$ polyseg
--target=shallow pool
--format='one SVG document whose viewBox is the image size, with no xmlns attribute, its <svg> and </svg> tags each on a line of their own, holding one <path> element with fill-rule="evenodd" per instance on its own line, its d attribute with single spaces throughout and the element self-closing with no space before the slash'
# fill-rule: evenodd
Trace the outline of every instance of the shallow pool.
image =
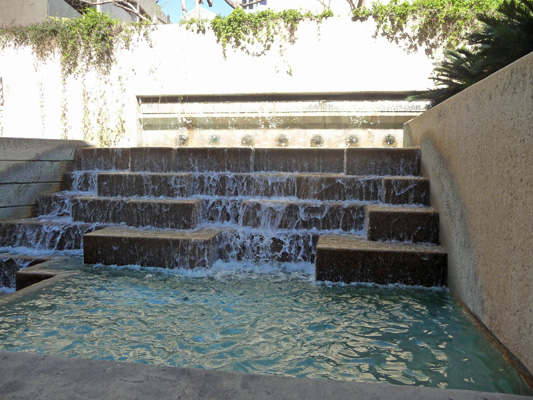
<svg viewBox="0 0 533 400">
<path fill-rule="evenodd" d="M 260 267 L 217 263 L 211 271 L 162 271 L 150 269 L 84 266 L 77 260 L 69 262 L 81 272 L 43 291 L 34 293 L 0 310 L 0 347 L 6 350 L 24 351 L 71 357 L 101 358 L 110 360 L 266 374 L 425 386 L 522 394 L 531 393 L 516 373 L 445 290 L 436 290 L 318 283 L 313 280 L 313 267 L 308 264 Z"/>
</svg>

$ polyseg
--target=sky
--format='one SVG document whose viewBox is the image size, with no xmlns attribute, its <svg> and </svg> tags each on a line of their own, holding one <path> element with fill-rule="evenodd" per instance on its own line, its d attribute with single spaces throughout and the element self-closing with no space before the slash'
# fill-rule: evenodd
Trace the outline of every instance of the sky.
<svg viewBox="0 0 533 400">
<path fill-rule="evenodd" d="M 170 16 L 172 22 L 177 23 L 181 20 L 182 16 L 181 4 L 180 0 L 159 0 L 158 4 L 166 14 Z M 206 0 L 202 6 L 209 10 L 218 14 L 227 15 L 232 12 L 232 8 L 226 4 L 225 0 L 213 0 L 213 7 L 209 7 Z M 190 12 L 194 7 L 194 0 L 186 0 L 187 8 Z"/>
</svg>

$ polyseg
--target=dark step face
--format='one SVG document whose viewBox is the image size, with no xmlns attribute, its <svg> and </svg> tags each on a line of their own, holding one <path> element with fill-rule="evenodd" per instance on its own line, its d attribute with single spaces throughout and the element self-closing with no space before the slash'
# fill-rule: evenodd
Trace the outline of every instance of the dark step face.
<svg viewBox="0 0 533 400">
<path fill-rule="evenodd" d="M 425 205 L 429 205 L 430 195 L 430 190 L 429 179 L 423 178 L 397 177 L 388 177 L 383 179 L 382 194 L 382 201 L 387 204 L 397 205 L 402 204 Z"/>
<path fill-rule="evenodd" d="M 326 230 L 359 231 L 363 229 L 365 216 L 365 206 L 361 204 L 347 203 L 299 202 L 284 200 L 245 200 L 242 206 L 242 225 L 257 228 L 269 230 L 317 230 L 321 231 Z"/>
<path fill-rule="evenodd" d="M 43 262 L 47 258 L 39 258 L 22 255 L 1 253 L 0 256 L 0 287 L 6 287 L 14 289 L 17 288 L 16 283 L 16 276 L 18 271 L 36 264 Z"/>
<path fill-rule="evenodd" d="M 348 175 L 365 175 L 388 176 L 420 176 L 420 150 L 413 148 L 387 149 L 369 148 L 348 148 L 346 151 L 346 166 L 345 173 Z"/>
<path fill-rule="evenodd" d="M 72 171 L 64 174 L 63 178 L 63 182 L 62 189 L 67 191 L 96 193 L 97 187 L 97 178 L 98 174 L 94 171 Z"/>
<path fill-rule="evenodd" d="M 254 154 L 254 171 L 258 172 L 263 171 L 287 172 L 296 173 L 340 173 L 344 172 L 344 149 L 282 149 L 271 148 L 267 149 L 255 149 Z"/>
<path fill-rule="evenodd" d="M 223 232 L 220 246 L 218 252 L 218 258 L 224 261 L 238 261 L 262 263 L 272 262 L 314 262 L 315 258 L 315 250 L 318 239 L 318 234 L 310 232 L 271 232 L 247 228 L 239 229 L 227 229 Z"/>
<path fill-rule="evenodd" d="M 174 174 L 162 173 L 157 174 L 149 173 L 102 173 L 98 175 L 98 196 L 113 197 L 117 196 L 126 197 L 132 197 L 136 196 L 143 197 L 186 197 L 190 195 L 190 190 L 192 175 L 183 173 L 172 173 Z"/>
<path fill-rule="evenodd" d="M 366 177 L 346 176 L 339 174 L 310 174 L 264 173 L 231 174 L 221 173 L 135 173 L 117 172 L 115 173 L 99 173 L 98 178 L 98 192 L 99 196 L 113 197 L 117 196 L 130 197 L 179 197 L 202 196 L 237 197 L 296 197 L 301 199 L 343 201 L 349 200 L 362 201 L 379 201 L 382 179 L 378 177 Z"/>
<path fill-rule="evenodd" d="M 72 213 L 72 199 L 74 195 L 67 194 L 63 193 L 54 193 L 40 196 L 37 199 L 37 207 L 39 216 L 61 217 L 71 217 Z"/>
<path fill-rule="evenodd" d="M 203 229 L 195 231 L 174 231 L 140 230 L 131 228 L 111 227 L 85 235 L 84 240 L 84 262 L 90 264 L 119 265 L 136 265 L 166 268 L 210 268 L 215 258 L 221 231 L 216 229 Z"/>
<path fill-rule="evenodd" d="M 252 154 L 253 150 L 249 148 L 180 148 L 176 149 L 168 148 L 131 148 L 131 171 L 136 172 L 142 171 L 149 172 L 228 172 L 239 173 L 252 171 Z"/>
<path fill-rule="evenodd" d="M 130 167 L 130 148 L 78 148 L 76 151 L 76 170 L 81 171 L 102 170 L 100 171 L 119 170 L 128 170 Z"/>
<path fill-rule="evenodd" d="M 351 283 L 356 282 L 368 282 L 380 284 L 399 284 L 425 286 L 427 287 L 442 286 L 446 285 L 447 265 L 447 257 L 443 249 L 438 246 L 398 244 L 371 242 L 364 239 L 337 235 L 326 235 L 320 237 L 316 252 L 316 280 Z"/>
<path fill-rule="evenodd" d="M 428 243 L 437 244 L 439 231 L 439 215 L 434 209 L 425 207 L 424 208 L 406 207 L 395 207 L 376 205 L 369 205 L 367 209 L 366 219 L 367 235 L 368 240 L 375 241 L 394 241 L 418 243 Z"/>
<path fill-rule="evenodd" d="M 83 224 L 75 224 L 67 222 L 63 223 L 48 221 L 28 219 L 29 220 L 14 220 L 6 221 L 0 224 L 0 247 L 28 247 L 39 250 L 56 250 L 60 251 L 69 250 L 78 250 L 82 248 L 82 238 L 85 233 L 94 231 L 99 228 L 95 225 Z"/>
<path fill-rule="evenodd" d="M 189 200 L 136 199 L 110 198 L 87 196 L 73 198 L 72 214 L 73 220 L 90 223 L 120 224 L 124 222 L 127 226 L 140 227 L 150 226 L 157 228 L 180 229 L 194 229 L 197 225 L 202 214 L 202 201 L 197 199 Z"/>
</svg>

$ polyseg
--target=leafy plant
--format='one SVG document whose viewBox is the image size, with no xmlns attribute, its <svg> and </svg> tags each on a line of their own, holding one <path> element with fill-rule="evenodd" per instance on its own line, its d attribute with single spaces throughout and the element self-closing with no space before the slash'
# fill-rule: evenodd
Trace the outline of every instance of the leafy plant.
<svg viewBox="0 0 533 400">
<path fill-rule="evenodd" d="M 297 29 L 299 22 L 305 19 L 313 20 L 319 22 L 334 15 L 331 9 L 316 15 L 310 12 L 303 13 L 297 10 L 291 9 L 278 12 L 267 10 L 254 13 L 247 13 L 240 7 L 234 10 L 231 14 L 225 17 L 219 15 L 210 22 L 210 27 L 213 31 L 218 41 L 222 46 L 225 56 L 228 45 L 254 56 L 261 56 L 270 50 L 277 36 L 290 43 L 294 42 Z M 197 32 L 206 33 L 206 20 L 191 20 L 183 22 L 189 29 L 193 29 Z"/>
<path fill-rule="evenodd" d="M 42 22 L 26 26 L 0 27 L 0 48 L 11 46 L 16 48 L 30 46 L 39 60 L 45 60 L 57 51 L 60 55 L 62 68 L 65 75 L 76 73 L 83 67 L 87 69 L 93 67 L 104 73 L 108 73 L 115 60 L 115 50 L 121 46 L 129 48 L 133 35 L 139 33 L 148 39 L 149 24 L 141 23 L 125 23 L 90 8 L 84 10 L 82 17 L 73 19 L 50 18 Z"/>
<path fill-rule="evenodd" d="M 468 39 L 471 49 L 449 50 L 445 52 L 443 61 L 436 65 L 433 79 L 437 87 L 411 97 L 411 99 L 428 99 L 432 106 L 436 105 L 464 89 L 470 86 L 523 56 L 533 51 L 533 0 L 506 0 L 499 6 L 497 15 L 480 15 L 479 20 L 482 24 L 482 29 L 469 35 Z"/>
<path fill-rule="evenodd" d="M 402 46 L 409 52 L 417 51 L 420 47 L 424 49 L 427 55 L 432 55 L 435 50 L 443 47 L 454 48 L 463 42 L 465 34 L 481 26 L 476 17 L 478 13 L 491 13 L 497 8 L 502 0 L 419 0 L 409 1 L 392 0 L 386 4 L 374 2 L 370 8 L 364 7 L 353 10 L 353 19 L 363 21 L 373 17 L 377 25 L 375 36 L 380 34 L 392 42 Z"/>
</svg>

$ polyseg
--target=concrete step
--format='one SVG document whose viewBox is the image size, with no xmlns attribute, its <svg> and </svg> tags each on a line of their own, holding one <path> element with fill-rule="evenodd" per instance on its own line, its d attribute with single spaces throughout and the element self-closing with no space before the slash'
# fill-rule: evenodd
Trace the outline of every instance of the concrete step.
<svg viewBox="0 0 533 400">
<path fill-rule="evenodd" d="M 305 231 L 269 231 L 244 227 L 245 228 L 225 228 L 222 234 L 222 238 L 218 253 L 218 257 L 224 261 L 239 261 L 259 263 L 276 262 L 314 262 L 316 245 L 318 241 L 318 234 L 313 232 Z"/>
<path fill-rule="evenodd" d="M 98 195 L 108 197 L 120 196 L 127 197 L 132 197 L 136 196 L 143 197 L 189 197 L 192 178 L 192 174 L 188 173 L 140 173 L 116 172 L 114 173 L 100 173 L 98 176 Z"/>
<path fill-rule="evenodd" d="M 99 173 L 98 178 L 98 195 L 107 197 L 122 196 L 131 197 L 135 196 L 144 197 L 179 197 L 202 196 L 237 197 L 294 197 L 305 199 L 344 201 L 348 200 L 363 201 L 378 201 L 380 197 L 382 178 L 378 177 L 352 176 L 346 176 L 342 174 L 274 173 L 265 172 L 261 173 L 197 173 L 193 174 L 181 173 L 139 173 L 115 172 L 113 173 Z"/>
<path fill-rule="evenodd" d="M 346 148 L 346 162 L 345 173 L 348 175 L 364 175 L 387 176 L 420 176 L 420 149 L 412 148 L 387 148 L 383 149 L 375 148 Z"/>
<path fill-rule="evenodd" d="M 91 224 L 75 223 L 67 219 L 63 220 L 53 220 L 34 218 L 32 219 L 6 220 L 0 223 L 0 247 L 29 247 L 38 250 L 55 250 L 59 251 L 70 250 L 78 250 L 82 248 L 82 239 L 84 234 L 95 230 L 100 227 L 95 224 Z"/>
<path fill-rule="evenodd" d="M 76 151 L 75 162 L 76 160 L 76 170 L 81 171 L 91 171 L 95 170 L 99 171 L 120 170 L 128 170 L 130 166 L 130 148 L 78 148 Z"/>
<path fill-rule="evenodd" d="M 16 278 L 17 272 L 33 265 L 46 261 L 49 258 L 43 257 L 39 257 L 21 254 L 0 253 L 0 287 L 5 287 L 15 289 L 16 287 Z"/>
<path fill-rule="evenodd" d="M 60 217 L 72 217 L 72 199 L 80 194 L 75 193 L 60 192 L 55 193 L 42 195 L 37 198 L 37 212 L 39 216 Z"/>
<path fill-rule="evenodd" d="M 172 229 L 194 229 L 197 225 L 202 214 L 203 201 L 196 199 L 182 199 L 178 200 L 166 199 L 135 199 L 120 197 L 77 196 L 72 198 L 72 219 L 76 221 L 91 223 L 122 224 L 135 227 L 148 227 Z"/>
<path fill-rule="evenodd" d="M 131 154 L 131 160 L 130 171 L 137 172 L 141 171 L 150 172 L 228 172 L 239 173 L 252 171 L 252 156 L 253 150 L 248 148 L 157 148 L 132 148 L 130 152 Z"/>
<path fill-rule="evenodd" d="M 200 267 L 209 268 L 215 260 L 221 233 L 220 229 L 199 229 L 194 231 L 160 230 L 153 229 L 149 230 L 124 227 L 110 227 L 90 233 L 84 236 L 84 262 L 90 264 L 119 265 L 136 265 L 167 268 L 195 268 Z"/>
<path fill-rule="evenodd" d="M 97 179 L 98 173 L 95 171 L 73 171 L 64 174 L 63 179 L 62 185 L 62 189 L 67 191 L 82 192 L 87 192 L 96 193 L 97 187 Z"/>
<path fill-rule="evenodd" d="M 355 282 L 367 282 L 381 284 L 397 284 L 414 285 L 430 287 L 446 285 L 447 269 L 447 255 L 442 247 L 430 245 L 374 242 L 362 238 L 349 235 L 321 235 L 318 242 L 316 252 L 316 279 L 320 281 L 329 281 L 350 283 Z"/>
<path fill-rule="evenodd" d="M 264 149 L 254 149 L 254 171 L 261 172 L 273 171 L 278 172 L 305 173 L 344 173 L 344 149 L 308 149 L 276 148 L 266 148 Z"/>
<path fill-rule="evenodd" d="M 375 205 L 369 205 L 367 208 L 366 218 L 367 238 L 372 241 L 396 241 L 418 243 L 430 243 L 434 244 L 438 243 L 439 225 L 439 214 L 433 208 L 427 207 L 407 207 Z"/>
<path fill-rule="evenodd" d="M 360 231 L 364 228 L 365 212 L 365 205 L 361 203 L 321 202 L 298 201 L 285 199 L 283 200 L 253 199 L 242 202 L 241 225 L 251 227 L 272 230 L 286 229 L 291 230 L 315 230 L 322 231 L 329 230 L 352 231 Z"/>
<path fill-rule="evenodd" d="M 429 205 L 430 186 L 429 179 L 418 177 L 387 177 L 383 179 L 382 188 L 382 199 L 383 203 L 396 205 L 401 204 L 424 205 Z"/>
</svg>

